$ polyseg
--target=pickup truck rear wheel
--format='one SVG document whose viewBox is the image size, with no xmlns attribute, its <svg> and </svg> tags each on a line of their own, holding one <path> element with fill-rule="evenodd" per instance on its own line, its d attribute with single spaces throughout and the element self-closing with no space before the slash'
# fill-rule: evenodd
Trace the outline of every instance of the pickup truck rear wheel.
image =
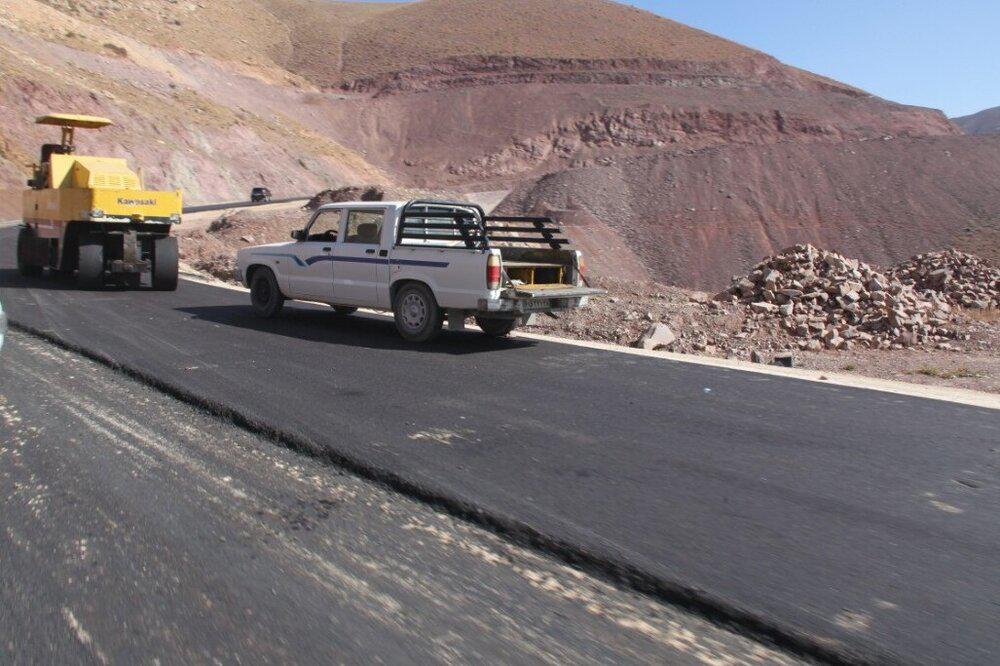
<svg viewBox="0 0 1000 666">
<path fill-rule="evenodd" d="M 421 284 L 415 283 L 403 286 L 397 293 L 393 305 L 394 316 L 397 329 L 402 337 L 407 340 L 417 342 L 426 342 L 434 339 L 440 334 L 443 321 L 443 314 L 429 288 Z"/>
<path fill-rule="evenodd" d="M 485 335 L 492 338 L 503 338 L 510 334 L 518 325 L 518 320 L 513 318 L 507 319 L 482 317 L 476 316 L 476 323 L 482 330 Z"/>
<path fill-rule="evenodd" d="M 279 314 L 284 304 L 285 299 L 281 292 L 273 272 L 268 268 L 259 268 L 253 274 L 251 281 L 251 301 L 254 312 L 261 318 L 273 318 Z"/>
</svg>

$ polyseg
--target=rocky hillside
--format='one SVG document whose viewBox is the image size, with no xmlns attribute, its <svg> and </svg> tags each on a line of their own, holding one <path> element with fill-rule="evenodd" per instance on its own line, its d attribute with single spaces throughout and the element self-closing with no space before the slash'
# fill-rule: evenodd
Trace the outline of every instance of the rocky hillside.
<svg viewBox="0 0 1000 666">
<path fill-rule="evenodd" d="M 725 145 L 694 151 L 665 151 L 557 173 L 518 186 L 502 205 L 503 211 L 529 211 L 541 213 L 581 208 L 606 221 L 661 281 L 714 290 L 722 287 L 730 275 L 742 271 L 759 257 L 804 241 L 884 266 L 930 248 L 957 246 L 996 261 L 1000 250 L 1000 137 L 964 137 L 960 136 L 822 143 L 782 142 L 767 146 Z"/>
<path fill-rule="evenodd" d="M 359 8 L 356 3 L 334 3 L 322 10 L 338 18 L 318 21 L 322 24 L 350 23 L 350 30 L 328 30 L 323 36 L 325 43 L 336 43 L 337 54 L 331 58 L 331 49 L 314 48 L 309 63 L 296 66 L 297 72 L 319 83 L 334 85 L 423 68 L 432 63 L 471 61 L 493 57 L 572 61 L 587 61 L 631 58 L 712 62 L 751 57 L 755 52 L 737 44 L 627 6 L 601 0 L 432 0 L 419 2 Z M 415 37 L 404 39 L 386 41 L 385 35 L 411 35 Z M 284 3 L 264 2 L 271 7 L 287 7 Z M 350 11 L 350 18 L 341 19 Z"/>
<path fill-rule="evenodd" d="M 381 182 L 387 177 L 355 151 L 295 116 L 308 115 L 308 83 L 263 57 L 261 49 L 278 48 L 272 34 L 278 24 L 253 10 L 253 3 L 229 3 L 174 3 L 163 0 L 129 3 L 104 0 L 58 1 L 19 0 L 0 4 L 0 190 L 20 187 L 41 143 L 59 138 L 56 129 L 33 126 L 34 115 L 50 112 L 73 112 L 107 116 L 117 124 L 100 132 L 81 132 L 77 139 L 82 152 L 124 156 L 142 167 L 148 183 L 155 187 L 180 187 L 190 202 L 243 198 L 254 184 L 268 184 L 277 194 L 311 192 L 334 182 L 357 180 Z M 228 34 L 225 40 L 217 39 L 220 29 Z"/>
<path fill-rule="evenodd" d="M 971 143 L 938 111 L 901 105 L 786 65 L 765 54 L 634 8 L 603 0 L 427 0 L 411 3 L 359 3 L 318 0 L 23 0 L 0 4 L 0 186 L 15 196 L 38 144 L 52 133 L 29 124 L 33 115 L 54 110 L 109 115 L 117 126 L 81 136 L 83 150 L 127 156 L 142 165 L 150 185 L 182 187 L 190 203 L 242 198 L 252 185 L 268 185 L 278 197 L 352 184 L 461 191 L 512 190 L 506 210 L 549 210 L 572 222 L 580 242 L 607 247 L 600 264 L 627 266 L 627 274 L 714 288 L 761 256 L 798 242 L 815 242 L 875 261 L 895 260 L 946 244 L 964 233 L 970 247 L 989 258 L 1000 218 L 1000 145 L 993 141 Z"/>
<path fill-rule="evenodd" d="M 952 119 L 953 122 L 963 131 L 967 134 L 973 135 L 980 134 L 1000 134 L 1000 106 L 995 108 L 987 109 L 977 113 Z"/>
</svg>

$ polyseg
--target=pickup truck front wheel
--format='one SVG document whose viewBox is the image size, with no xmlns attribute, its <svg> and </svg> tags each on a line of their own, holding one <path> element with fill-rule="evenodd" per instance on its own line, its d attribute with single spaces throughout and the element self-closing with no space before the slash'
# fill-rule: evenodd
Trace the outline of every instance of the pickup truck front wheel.
<svg viewBox="0 0 1000 666">
<path fill-rule="evenodd" d="M 485 335 L 492 338 L 503 338 L 510 334 L 518 325 L 518 320 L 514 318 L 506 319 L 481 317 L 477 316 L 475 320 L 477 324 Z"/>
<path fill-rule="evenodd" d="M 421 284 L 411 284 L 403 286 L 397 293 L 393 305 L 394 316 L 397 329 L 402 337 L 407 340 L 417 342 L 426 342 L 434 339 L 440 334 L 443 321 L 442 312 L 433 295 L 427 287 Z"/>
<path fill-rule="evenodd" d="M 273 272 L 267 268 L 259 268 L 253 274 L 250 287 L 251 293 L 251 301 L 254 312 L 261 318 L 273 318 L 279 314 L 283 306 L 285 299 L 281 292 Z"/>
</svg>

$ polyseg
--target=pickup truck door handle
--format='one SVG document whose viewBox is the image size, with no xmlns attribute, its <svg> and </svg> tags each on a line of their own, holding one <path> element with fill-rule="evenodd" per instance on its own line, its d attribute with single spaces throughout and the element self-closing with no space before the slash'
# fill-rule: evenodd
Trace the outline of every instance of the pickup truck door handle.
<svg viewBox="0 0 1000 666">
<path fill-rule="evenodd" d="M 374 249 L 366 249 L 365 252 L 367 254 L 372 255 L 370 254 L 375 254 L 376 250 Z"/>
<path fill-rule="evenodd" d="M 384 257 L 388 256 L 388 250 L 381 250 L 379 251 L 379 255 L 380 257 Z"/>
<path fill-rule="evenodd" d="M 331 252 L 332 248 L 330 247 L 323 247 L 322 250 L 324 252 Z"/>
</svg>

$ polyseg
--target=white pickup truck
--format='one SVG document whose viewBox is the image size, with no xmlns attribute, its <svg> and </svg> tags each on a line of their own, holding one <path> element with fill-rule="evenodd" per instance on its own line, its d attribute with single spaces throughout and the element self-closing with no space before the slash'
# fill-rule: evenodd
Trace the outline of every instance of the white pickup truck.
<svg viewBox="0 0 1000 666">
<path fill-rule="evenodd" d="M 340 314 L 351 314 L 360 307 L 393 311 L 398 332 L 408 340 L 425 342 L 437 336 L 446 318 L 450 329 L 462 329 L 467 316 L 472 315 L 485 335 L 503 337 L 534 313 L 550 313 L 584 306 L 590 297 L 604 292 L 585 286 L 581 253 L 563 247 L 569 242 L 557 236 L 562 231 L 548 218 L 488 216 L 475 204 L 419 200 L 406 202 L 351 202 L 325 205 L 317 209 L 304 229 L 291 232 L 294 241 L 240 249 L 236 262 L 237 278 L 250 288 L 253 310 L 262 317 L 276 317 L 287 298 L 330 304 Z"/>
</svg>

